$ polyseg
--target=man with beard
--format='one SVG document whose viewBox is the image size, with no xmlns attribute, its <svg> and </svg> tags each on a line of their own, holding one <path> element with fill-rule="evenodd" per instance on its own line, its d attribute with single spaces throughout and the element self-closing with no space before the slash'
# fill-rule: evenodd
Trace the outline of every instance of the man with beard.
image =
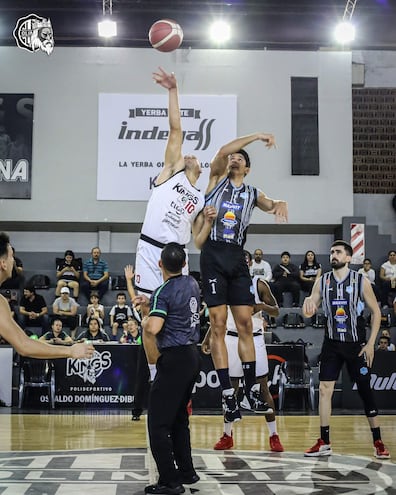
<svg viewBox="0 0 396 495">
<path fill-rule="evenodd" d="M 343 240 L 338 240 L 333 243 L 330 253 L 332 272 L 327 272 L 316 281 L 310 296 L 305 299 L 303 306 L 303 315 L 310 318 L 315 314 L 321 301 L 327 320 L 324 340 L 320 357 L 319 392 L 320 437 L 315 444 L 303 454 L 309 457 L 328 456 L 332 454 L 329 429 L 331 410 L 331 402 L 335 384 L 342 367 L 345 362 L 351 379 L 357 386 L 372 433 L 375 457 L 382 459 L 390 458 L 390 454 L 382 441 L 378 417 L 378 411 L 370 384 L 370 369 L 373 362 L 376 339 L 380 324 L 380 311 L 370 283 L 366 278 L 349 268 L 353 252 L 352 247 Z M 371 313 L 371 331 L 368 339 L 366 338 L 365 321 L 362 315 L 364 306 L 363 299 Z"/>
</svg>

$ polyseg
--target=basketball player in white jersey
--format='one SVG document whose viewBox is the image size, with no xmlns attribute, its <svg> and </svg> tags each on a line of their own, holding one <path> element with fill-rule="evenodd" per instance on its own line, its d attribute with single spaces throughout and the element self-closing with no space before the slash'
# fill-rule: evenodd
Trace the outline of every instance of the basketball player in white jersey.
<svg viewBox="0 0 396 495">
<path fill-rule="evenodd" d="M 205 220 L 203 212 L 200 216 L 200 221 L 195 225 L 197 218 L 204 207 L 204 194 L 194 186 L 202 172 L 198 159 L 192 155 L 182 155 L 183 134 L 181 124 L 177 82 L 175 75 L 167 73 L 160 67 L 158 72 L 153 73 L 153 78 L 156 83 L 168 90 L 169 98 L 169 123 L 170 129 L 165 153 L 164 166 L 161 172 L 155 180 L 153 191 L 148 203 L 139 241 L 137 247 L 135 273 L 135 285 L 138 294 L 150 297 L 153 291 L 163 283 L 159 262 L 162 248 L 172 241 L 184 246 L 190 241 L 192 227 L 194 231 L 194 237 L 199 238 L 201 228 Z M 148 310 L 148 305 L 141 304 L 141 308 L 144 315 Z M 155 373 L 153 362 L 149 362 L 151 373 Z M 188 263 L 186 263 L 184 274 L 188 273 Z M 145 349 L 148 344 L 144 338 Z M 150 355 L 156 354 L 154 348 Z M 207 208 L 206 211 L 215 211 Z"/>
<path fill-rule="evenodd" d="M 181 245 L 186 245 L 191 239 L 191 230 L 198 215 L 204 207 L 204 197 L 202 192 L 197 189 L 195 185 L 201 173 L 201 168 L 198 159 L 192 155 L 182 156 L 183 133 L 181 123 L 176 75 L 167 73 L 160 67 L 158 72 L 153 73 L 153 78 L 155 82 L 169 91 L 169 135 L 165 153 L 164 167 L 156 179 L 151 197 L 148 203 L 139 241 L 137 247 L 135 273 L 135 285 L 138 293 L 149 295 L 163 282 L 161 271 L 158 264 L 162 248 L 168 243 L 175 242 Z"/>
</svg>

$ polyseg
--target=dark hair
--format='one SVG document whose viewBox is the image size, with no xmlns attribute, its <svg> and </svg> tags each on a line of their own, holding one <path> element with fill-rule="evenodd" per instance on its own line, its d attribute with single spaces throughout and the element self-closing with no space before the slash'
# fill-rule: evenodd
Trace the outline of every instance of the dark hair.
<svg viewBox="0 0 396 495">
<path fill-rule="evenodd" d="M 26 285 L 24 288 L 24 290 L 27 290 L 31 292 L 32 293 L 36 294 L 36 290 L 34 286 L 32 285 Z"/>
<path fill-rule="evenodd" d="M 126 298 L 126 296 L 125 292 L 118 292 L 116 296 L 117 299 L 119 296 L 122 296 Z"/>
<path fill-rule="evenodd" d="M 314 252 L 315 251 L 309 250 L 307 251 L 306 251 L 303 263 L 301 265 L 301 269 L 304 270 L 309 266 L 308 263 L 307 257 L 308 253 L 312 253 L 314 257 L 313 261 L 313 265 L 317 265 L 319 264 L 316 259 L 316 256 Z"/>
<path fill-rule="evenodd" d="M 164 269 L 173 274 L 179 273 L 182 269 L 186 259 L 186 255 L 183 247 L 177 243 L 173 242 L 168 244 L 162 249 L 161 254 L 161 259 Z"/>
<path fill-rule="evenodd" d="M 63 323 L 60 317 L 54 317 L 51 322 L 51 326 L 53 326 L 56 321 L 60 321 L 62 324 L 63 326 Z"/>
<path fill-rule="evenodd" d="M 393 249 L 391 249 L 388 253 L 388 258 L 391 253 L 395 253 L 396 255 L 396 251 Z"/>
<path fill-rule="evenodd" d="M 4 233 L 6 232 L 1 232 L 0 235 L 0 257 L 1 257 L 7 254 L 8 248 L 9 243 L 10 245 L 10 240 L 8 234 Z"/>
<path fill-rule="evenodd" d="M 289 252 L 287 251 L 285 251 L 281 253 L 281 258 L 285 255 L 286 255 L 290 258 L 291 256 Z"/>
<path fill-rule="evenodd" d="M 64 254 L 65 259 L 67 255 L 68 256 L 72 256 L 73 260 L 75 257 L 74 252 L 71 250 L 66 250 Z"/>
<path fill-rule="evenodd" d="M 369 262 L 371 265 L 372 263 L 370 258 L 365 258 L 363 261 L 363 263 Z"/>
<path fill-rule="evenodd" d="M 386 339 L 389 347 L 390 343 L 390 337 L 389 337 L 385 335 L 381 335 L 379 339 L 380 342 L 382 338 L 383 339 Z"/>
<path fill-rule="evenodd" d="M 253 261 L 252 260 L 252 256 L 250 252 L 246 250 L 243 251 L 244 257 L 249 259 L 249 262 Z"/>
<path fill-rule="evenodd" d="M 343 246 L 348 255 L 352 257 L 353 255 L 353 250 L 350 244 L 343 240 L 336 240 L 332 245 L 331 247 L 339 246 Z"/>
<path fill-rule="evenodd" d="M 251 164 L 249 155 L 248 154 L 244 149 L 241 149 L 235 152 L 236 153 L 240 154 L 244 157 L 246 164 L 247 167 L 250 168 Z"/>
</svg>

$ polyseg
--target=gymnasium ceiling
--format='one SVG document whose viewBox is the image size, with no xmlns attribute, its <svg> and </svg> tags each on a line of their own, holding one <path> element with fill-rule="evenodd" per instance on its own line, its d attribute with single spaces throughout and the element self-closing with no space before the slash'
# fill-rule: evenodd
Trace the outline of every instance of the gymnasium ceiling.
<svg viewBox="0 0 396 495">
<path fill-rule="evenodd" d="M 209 48 L 213 47 L 207 36 L 207 27 L 211 20 L 220 14 L 231 22 L 233 38 L 226 47 L 233 49 L 254 49 L 313 50 L 334 48 L 333 31 L 335 23 L 342 18 L 347 0 L 239 0 L 217 1 L 185 0 L 112 0 L 113 18 L 118 23 L 118 36 L 110 41 L 97 36 L 97 22 L 102 16 L 103 0 L 0 0 L 0 46 L 15 46 L 12 32 L 18 19 L 31 13 L 50 18 L 54 30 L 55 46 L 97 46 L 148 47 L 147 34 L 152 22 L 162 18 L 173 18 L 180 23 L 184 31 L 183 48 Z M 358 33 L 351 49 L 396 50 L 396 0 L 357 0 L 353 18 Z"/>
</svg>

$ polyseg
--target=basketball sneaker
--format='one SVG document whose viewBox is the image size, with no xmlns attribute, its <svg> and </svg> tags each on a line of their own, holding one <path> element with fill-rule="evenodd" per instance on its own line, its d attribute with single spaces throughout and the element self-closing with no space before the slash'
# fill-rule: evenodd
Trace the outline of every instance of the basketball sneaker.
<svg viewBox="0 0 396 495">
<path fill-rule="evenodd" d="M 270 450 L 273 452 L 282 452 L 285 450 L 284 449 L 277 434 L 274 434 L 269 437 Z"/>
<path fill-rule="evenodd" d="M 225 423 L 235 422 L 241 420 L 241 415 L 237 403 L 236 398 L 234 392 L 230 395 L 225 395 L 223 391 L 222 399 L 222 403 L 224 418 Z"/>
<path fill-rule="evenodd" d="M 233 448 L 233 437 L 231 433 L 231 437 L 225 433 L 223 435 L 214 446 L 214 450 L 228 450 L 232 448 Z"/>
<path fill-rule="evenodd" d="M 261 392 L 259 383 L 252 386 L 252 387 L 248 395 L 244 397 L 243 401 L 240 402 L 241 407 L 245 409 L 250 410 L 258 414 L 271 414 L 274 412 L 272 408 L 268 403 L 264 402 L 261 398 Z"/>
<path fill-rule="evenodd" d="M 309 449 L 308 449 L 304 452 L 304 456 L 311 457 L 328 456 L 332 454 L 331 444 L 326 444 L 320 437 L 315 444 Z"/>
<path fill-rule="evenodd" d="M 375 451 L 374 454 L 376 458 L 381 459 L 388 459 L 391 457 L 389 451 L 385 446 L 382 440 L 376 440 L 374 443 L 374 447 Z"/>
</svg>

